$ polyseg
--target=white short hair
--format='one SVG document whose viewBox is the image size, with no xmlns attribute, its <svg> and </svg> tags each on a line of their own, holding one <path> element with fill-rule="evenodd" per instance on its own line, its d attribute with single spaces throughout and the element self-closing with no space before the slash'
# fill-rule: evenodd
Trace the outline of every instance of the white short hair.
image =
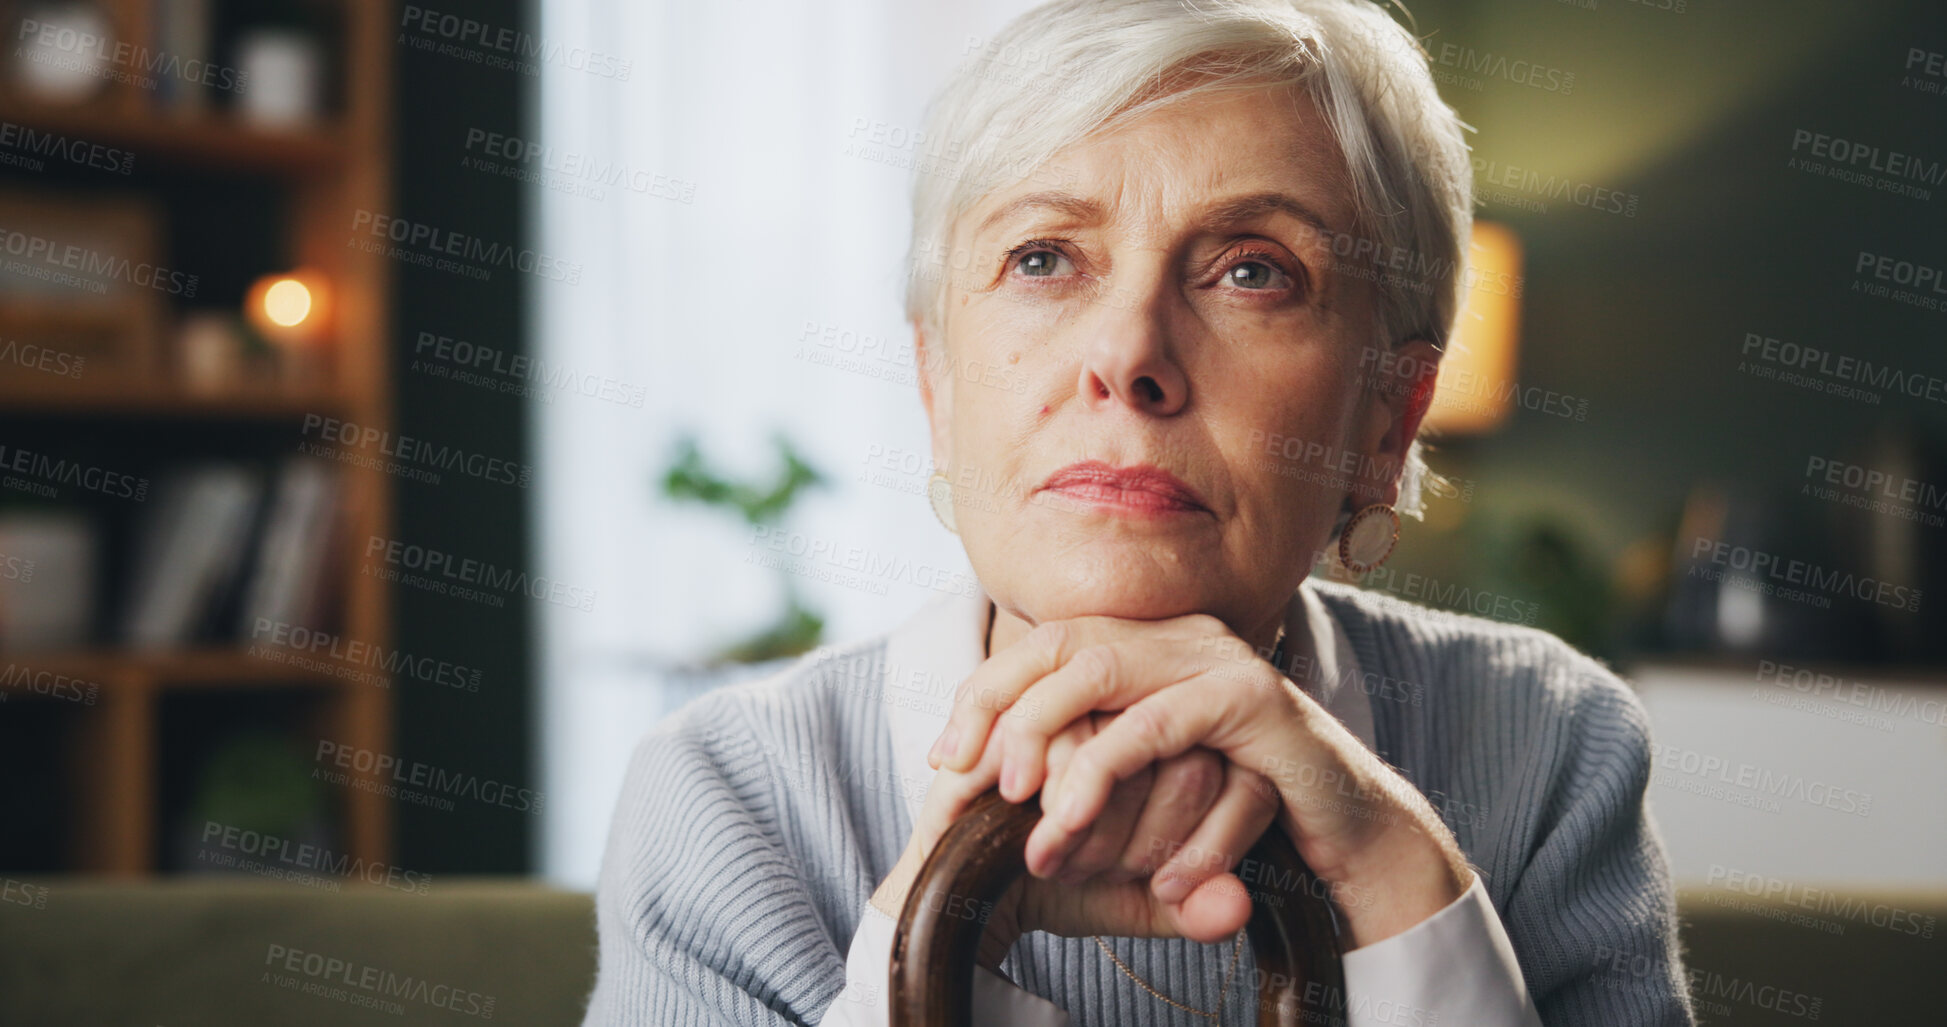
<svg viewBox="0 0 1947 1027">
<path fill-rule="evenodd" d="M 1372 0 L 1057 0 L 1025 13 L 977 47 L 929 107 L 924 131 L 930 152 L 947 157 L 916 175 L 906 315 L 939 339 L 948 278 L 929 269 L 948 266 L 954 252 L 950 231 L 961 215 L 995 189 L 1032 175 L 1060 150 L 1084 137 L 1188 97 L 1221 89 L 1302 83 L 1343 151 L 1357 211 L 1353 233 L 1332 240 L 1336 271 L 1366 278 L 1377 286 L 1376 322 L 1381 350 L 1418 334 L 1444 350 L 1460 305 L 1472 218 L 1472 172 L 1461 120 L 1438 96 L 1427 55 L 1409 31 Z M 1416 439 L 1401 470 L 1399 510 L 1418 517 L 1427 470 Z"/>
</svg>

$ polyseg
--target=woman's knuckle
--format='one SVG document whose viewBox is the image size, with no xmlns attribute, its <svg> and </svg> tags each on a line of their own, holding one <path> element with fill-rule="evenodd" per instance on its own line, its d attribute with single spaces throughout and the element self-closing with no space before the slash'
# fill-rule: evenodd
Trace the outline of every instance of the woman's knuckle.
<svg viewBox="0 0 1947 1027">
<path fill-rule="evenodd" d="M 1146 747 L 1154 748 L 1163 744 L 1169 736 L 1168 727 L 1159 711 L 1151 704 L 1139 703 L 1124 711 L 1121 720 L 1126 722 L 1133 738 Z"/>
<path fill-rule="evenodd" d="M 1066 646 L 1074 629 L 1068 622 L 1061 620 L 1051 620 L 1042 622 L 1029 631 L 1029 638 L 1044 652 L 1051 654 L 1059 654 Z"/>
<path fill-rule="evenodd" d="M 1264 775 L 1253 772 L 1244 785 L 1245 789 L 1265 808 L 1274 811 L 1281 809 L 1286 797 L 1276 781 Z"/>
<path fill-rule="evenodd" d="M 1072 782 L 1092 782 L 1105 779 L 1112 789 L 1116 780 L 1107 773 L 1098 753 L 1093 746 L 1081 746 L 1071 755 L 1068 765 L 1064 785 L 1069 787 Z"/>
<path fill-rule="evenodd" d="M 1001 717 L 995 728 L 1001 738 L 1005 753 L 1018 753 L 1030 744 L 1045 744 L 1047 740 L 1042 735 L 1039 725 L 1029 714 Z"/>
<path fill-rule="evenodd" d="M 1086 647 L 1077 653 L 1074 662 L 1095 693 L 1100 696 L 1112 693 L 1116 682 L 1118 659 L 1115 651 L 1111 646 L 1099 644 Z"/>
<path fill-rule="evenodd" d="M 1224 769 L 1219 758 L 1212 753 L 1192 752 L 1169 762 L 1166 769 L 1170 788 L 1176 801 L 1186 807 L 1204 807 L 1214 801 L 1224 781 Z"/>
<path fill-rule="evenodd" d="M 1237 784 L 1237 789 L 1250 800 L 1254 808 L 1254 812 L 1261 816 L 1275 818 L 1275 814 L 1282 809 L 1282 798 L 1274 783 L 1264 775 L 1254 771 L 1244 770 Z"/>
</svg>

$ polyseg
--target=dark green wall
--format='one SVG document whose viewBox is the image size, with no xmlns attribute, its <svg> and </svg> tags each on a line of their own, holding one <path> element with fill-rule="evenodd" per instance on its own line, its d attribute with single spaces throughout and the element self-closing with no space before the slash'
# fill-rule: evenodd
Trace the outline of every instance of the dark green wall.
<svg viewBox="0 0 1947 1027">
<path fill-rule="evenodd" d="M 514 597 L 497 609 L 408 588 L 394 588 L 395 632 L 400 647 L 482 669 L 479 693 L 405 684 L 396 688 L 399 755 L 446 770 L 538 789 L 537 764 L 530 749 L 534 672 L 533 601 Z M 527 135 L 527 98 L 535 78 L 401 45 L 396 55 L 396 216 L 518 247 L 527 245 L 527 198 L 520 182 L 463 168 L 469 128 Z M 528 299 L 519 275 L 499 268 L 488 282 L 401 263 L 396 271 L 394 338 L 395 426 L 400 433 L 513 461 L 528 463 L 529 425 L 522 398 L 440 379 L 413 369 L 415 339 L 425 330 L 516 354 L 530 351 L 523 324 Z M 509 485 L 448 474 L 437 484 L 397 483 L 397 538 L 505 567 L 531 569 L 529 492 Z M 539 828 L 535 814 L 463 799 L 452 812 L 398 805 L 398 863 L 430 873 L 524 872 L 530 868 L 530 840 Z M 532 21 L 527 3 L 482 0 L 466 5 L 465 16 L 493 26 L 524 27 Z"/>
<path fill-rule="evenodd" d="M 1667 602 L 1653 564 L 1668 572 L 1681 509 L 1697 488 L 1718 483 L 1767 521 L 1789 555 L 1853 561 L 1876 516 L 1798 495 L 1809 455 L 1867 456 L 1872 433 L 1900 422 L 1936 446 L 1947 436 L 1947 404 L 1889 394 L 1879 406 L 1819 394 L 1739 372 L 1740 348 L 1748 331 L 1947 378 L 1947 315 L 1850 292 L 1859 250 L 1947 268 L 1947 187 L 1925 200 L 1893 196 L 1789 168 L 1795 131 L 1817 132 L 1947 162 L 1947 98 L 1902 85 L 1908 49 L 1947 50 L 1947 5 L 1911 2 L 1818 3 L 1693 0 L 1681 14 L 1626 0 L 1602 0 L 1594 10 L 1548 1 L 1411 3 L 1437 57 L 1443 43 L 1574 73 L 1569 91 L 1536 88 L 1477 73 L 1478 89 L 1447 82 L 1442 92 L 1473 127 L 1476 156 L 1635 195 L 1635 218 L 1552 201 L 1544 213 L 1490 200 L 1476 214 L 1514 227 L 1527 247 L 1520 381 L 1589 401 L 1585 422 L 1522 409 L 1495 435 L 1444 441 L 1433 466 L 1479 483 L 1472 503 L 1455 504 L 1402 534 L 1399 568 L 1507 589 L 1544 605 L 1543 624 L 1607 655 L 1686 647 L 1657 624 Z M 1581 589 L 1508 568 L 1521 554 L 1548 561 L 1513 536 L 1545 524 L 1614 598 L 1600 609 L 1582 609 Z M 1919 651 L 1881 651 L 1888 659 L 1914 659 Z M 1863 660 L 1872 650 L 1828 654 Z"/>
</svg>

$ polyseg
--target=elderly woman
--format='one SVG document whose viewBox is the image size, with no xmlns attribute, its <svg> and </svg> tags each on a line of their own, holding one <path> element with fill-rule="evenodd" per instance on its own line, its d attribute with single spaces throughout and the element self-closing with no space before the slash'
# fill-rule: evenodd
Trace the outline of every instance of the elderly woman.
<svg viewBox="0 0 1947 1027">
<path fill-rule="evenodd" d="M 1025 846 L 1029 873 L 989 910 L 974 991 L 977 1023 L 1255 1023 L 1252 952 L 1238 940 L 1251 909 L 1238 858 L 1275 823 L 1332 894 L 1344 952 L 1343 1019 L 1354 1025 L 1690 1024 L 1664 852 L 1643 804 L 1651 753 L 1645 712 L 1623 681 L 1552 636 L 1307 579 L 1322 553 L 1357 572 L 1385 560 L 1423 479 L 1415 438 L 1456 313 L 1471 222 L 1469 154 L 1414 39 L 1368 0 L 1060 0 L 1017 19 L 989 48 L 1022 60 L 965 67 L 932 108 L 926 138 L 952 142 L 957 164 L 917 182 L 909 304 L 935 461 L 934 510 L 965 546 L 979 589 L 935 601 L 889 635 L 810 655 L 776 677 L 702 697 L 640 743 L 619 804 L 599 890 L 600 969 L 589 1024 L 884 1024 L 894 923 L 927 853 L 973 797 L 996 786 L 1010 802 L 1039 793 L 1044 813 Z M 965 368 L 1007 368 L 1006 389 Z"/>
</svg>

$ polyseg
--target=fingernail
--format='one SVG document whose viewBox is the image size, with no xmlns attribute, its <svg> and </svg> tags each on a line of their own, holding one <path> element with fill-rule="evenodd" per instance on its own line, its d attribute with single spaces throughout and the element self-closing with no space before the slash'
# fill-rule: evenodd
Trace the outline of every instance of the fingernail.
<svg viewBox="0 0 1947 1027">
<path fill-rule="evenodd" d="M 957 725 L 949 724 L 934 744 L 929 754 L 929 762 L 937 764 L 951 761 L 955 750 L 959 729 Z"/>
<path fill-rule="evenodd" d="M 1159 875 L 1155 880 L 1153 891 L 1157 898 L 1166 903 L 1173 904 L 1181 902 L 1191 890 L 1191 882 L 1178 874 L 1172 872 L 1166 875 Z"/>
</svg>

